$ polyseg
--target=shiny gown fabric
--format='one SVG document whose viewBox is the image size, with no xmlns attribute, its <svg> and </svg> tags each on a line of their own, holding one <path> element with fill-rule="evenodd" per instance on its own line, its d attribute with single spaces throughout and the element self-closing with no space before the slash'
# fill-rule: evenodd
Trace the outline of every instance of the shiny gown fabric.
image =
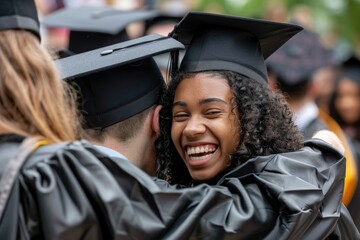
<svg viewBox="0 0 360 240">
<path fill-rule="evenodd" d="M 354 226 L 347 210 L 341 203 L 345 166 L 343 157 L 323 142 L 314 140 L 306 143 L 305 147 L 299 152 L 253 158 L 243 165 L 225 175 L 216 186 L 201 184 L 192 188 L 182 188 L 178 186 L 171 186 L 159 179 L 155 181 L 125 159 L 110 159 L 98 152 L 89 144 L 83 141 L 41 147 L 27 161 L 19 174 L 0 224 L 0 239 L 147 239 L 325 239 L 331 236 L 341 239 L 359 239 L 359 232 Z M 0 143 L 0 153 L 5 159 L 11 157 L 19 143 Z"/>
</svg>

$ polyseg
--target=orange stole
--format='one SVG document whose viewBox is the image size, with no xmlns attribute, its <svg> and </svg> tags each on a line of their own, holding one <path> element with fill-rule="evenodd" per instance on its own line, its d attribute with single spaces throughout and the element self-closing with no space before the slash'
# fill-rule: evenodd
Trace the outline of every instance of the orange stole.
<svg viewBox="0 0 360 240">
<path fill-rule="evenodd" d="M 319 113 L 318 118 L 324 122 L 327 126 L 329 130 L 335 133 L 342 143 L 345 149 L 345 153 L 344 155 L 346 159 L 346 171 L 344 187 L 344 191 L 342 201 L 346 207 L 351 200 L 357 186 L 358 180 L 358 174 L 355 159 L 353 154 L 343 132 L 341 128 L 336 121 L 323 111 L 319 109 Z"/>
</svg>

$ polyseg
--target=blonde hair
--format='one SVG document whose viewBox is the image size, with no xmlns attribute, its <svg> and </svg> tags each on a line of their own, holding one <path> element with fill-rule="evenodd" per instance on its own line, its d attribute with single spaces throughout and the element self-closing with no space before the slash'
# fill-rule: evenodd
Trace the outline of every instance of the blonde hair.
<svg viewBox="0 0 360 240">
<path fill-rule="evenodd" d="M 0 31 L 0 133 L 10 133 L 25 136 L 32 136 L 37 135 L 43 137 L 53 143 L 64 141 L 71 141 L 77 139 L 79 127 L 76 110 L 75 93 L 58 75 L 55 65 L 50 55 L 44 47 L 40 45 L 39 40 L 31 33 L 27 31 L 17 30 L 7 30 L 5 31 Z"/>
</svg>

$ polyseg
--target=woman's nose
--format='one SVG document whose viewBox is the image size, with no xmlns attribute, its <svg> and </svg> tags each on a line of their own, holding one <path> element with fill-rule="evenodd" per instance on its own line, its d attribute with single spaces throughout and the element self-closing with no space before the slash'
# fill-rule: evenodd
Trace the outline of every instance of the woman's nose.
<svg viewBox="0 0 360 240">
<path fill-rule="evenodd" d="M 207 130 L 203 121 L 197 117 L 191 117 L 187 122 L 185 127 L 183 131 L 184 135 L 185 135 L 188 137 L 194 137 L 204 133 Z"/>
</svg>

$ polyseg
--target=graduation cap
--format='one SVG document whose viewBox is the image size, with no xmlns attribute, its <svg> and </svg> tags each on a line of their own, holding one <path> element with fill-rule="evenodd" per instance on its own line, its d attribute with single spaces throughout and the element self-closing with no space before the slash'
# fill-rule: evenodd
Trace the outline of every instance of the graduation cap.
<svg viewBox="0 0 360 240">
<path fill-rule="evenodd" d="M 324 47 L 320 41 L 319 37 L 315 33 L 308 30 L 304 30 L 296 35 L 276 51 L 266 62 L 271 71 L 273 71 L 277 76 L 279 82 L 288 86 L 294 86 L 298 84 L 309 82 L 314 71 L 318 70 L 319 68 L 333 65 L 336 63 L 334 55 L 332 51 Z"/>
<path fill-rule="evenodd" d="M 0 13 L 0 30 L 19 29 L 24 29 L 29 31 L 36 35 L 40 40 L 39 23 L 37 11 L 34 0 L 7 0 L 1 2 Z"/>
<path fill-rule="evenodd" d="M 41 22 L 43 25 L 50 28 L 55 27 L 67 28 L 70 30 L 69 43 L 68 49 L 75 53 L 79 53 L 124 41 L 129 40 L 126 28 L 129 24 L 140 21 L 152 18 L 158 15 L 157 11 L 143 10 L 121 10 L 107 7 L 79 6 L 81 7 L 68 8 L 64 8 L 53 13 L 43 18 Z"/>
<path fill-rule="evenodd" d="M 210 70 L 228 70 L 233 71 L 262 82 L 267 82 L 267 73 L 264 60 L 269 56 L 295 34 L 303 29 L 299 26 L 283 23 L 279 23 L 263 20 L 199 12 L 190 12 L 176 25 L 170 35 L 184 44 L 187 48 L 185 55 L 180 66 L 180 71 L 195 72 Z M 172 64 L 172 72 L 176 72 L 176 58 Z"/>
<path fill-rule="evenodd" d="M 342 75 L 342 76 L 350 79 L 360 85 L 360 59 L 357 57 L 353 55 L 352 56 L 342 63 L 343 70 Z"/>
<path fill-rule="evenodd" d="M 168 71 L 170 66 L 171 60 L 171 58 L 170 53 L 165 53 L 163 54 L 157 55 L 153 57 L 159 68 L 163 70 L 164 71 Z M 181 60 L 183 57 L 185 53 L 185 50 L 180 50 L 179 53 L 179 59 Z"/>
<path fill-rule="evenodd" d="M 61 48 L 63 49 L 59 49 L 56 53 L 56 59 L 58 59 L 65 58 L 71 56 L 76 54 L 71 51 L 65 48 L 66 49 Z"/>
<path fill-rule="evenodd" d="M 57 60 L 55 62 L 60 72 L 62 78 L 68 81 L 74 82 L 78 85 L 80 90 L 81 103 L 80 109 L 83 114 L 87 128 L 104 128 L 130 117 L 145 110 L 158 102 L 159 93 L 164 83 L 164 81 L 160 71 L 152 57 L 156 55 L 175 50 L 183 49 L 185 47 L 181 43 L 171 38 L 154 34 L 105 47 Z"/>
</svg>

